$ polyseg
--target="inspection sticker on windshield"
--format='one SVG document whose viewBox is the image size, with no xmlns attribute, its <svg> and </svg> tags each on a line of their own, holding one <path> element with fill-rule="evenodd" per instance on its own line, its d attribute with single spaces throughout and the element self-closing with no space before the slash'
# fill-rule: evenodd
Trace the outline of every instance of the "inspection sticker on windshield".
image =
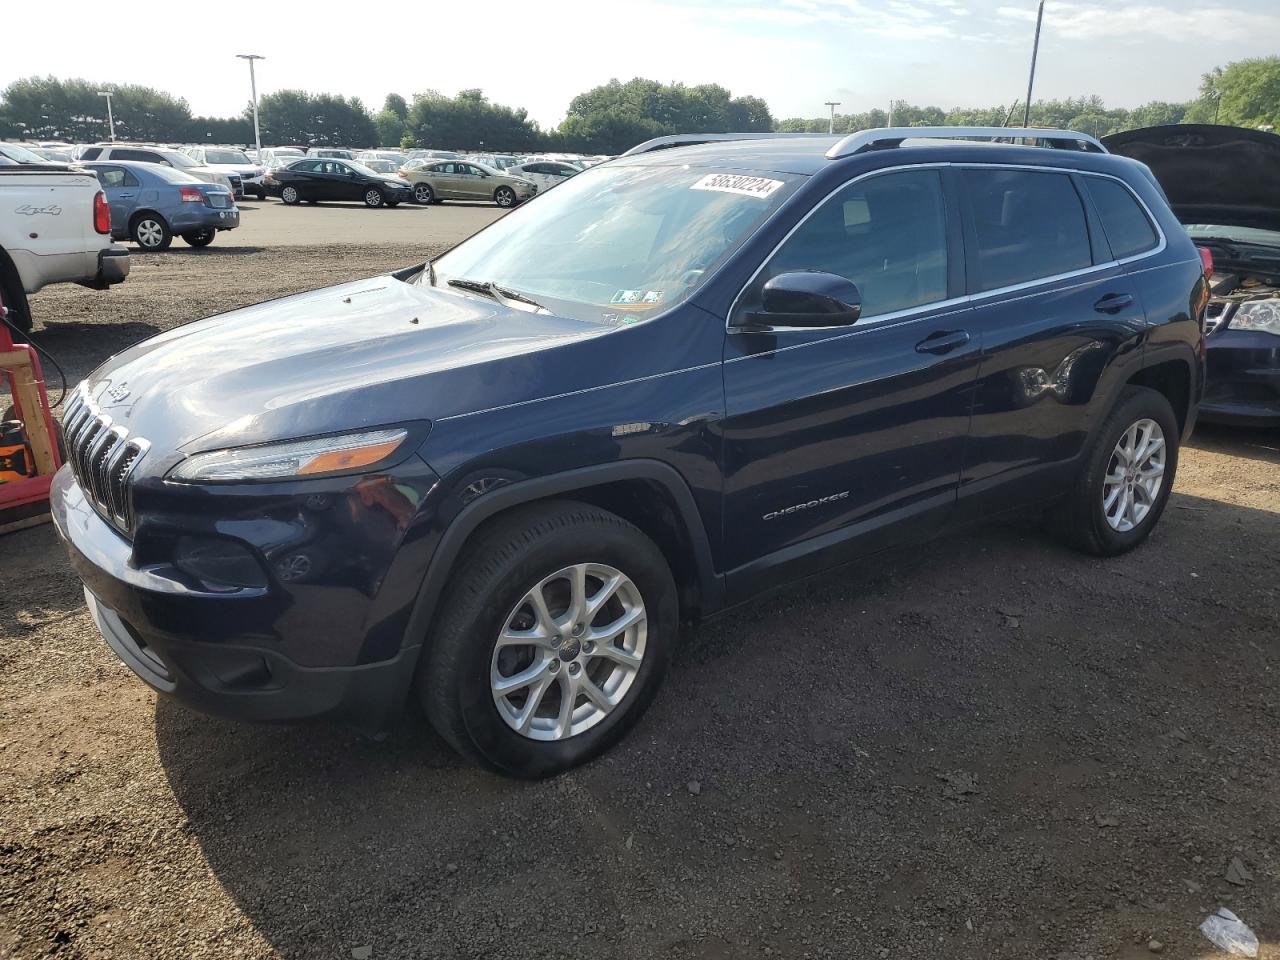
<svg viewBox="0 0 1280 960">
<path fill-rule="evenodd" d="M 690 189 L 731 193 L 764 199 L 784 185 L 784 181 L 752 176 L 725 174 L 709 174 L 694 184 Z"/>
</svg>

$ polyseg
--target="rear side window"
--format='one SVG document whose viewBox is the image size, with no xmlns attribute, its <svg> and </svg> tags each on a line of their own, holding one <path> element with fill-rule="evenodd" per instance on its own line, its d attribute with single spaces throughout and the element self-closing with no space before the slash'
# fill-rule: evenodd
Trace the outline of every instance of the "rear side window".
<svg viewBox="0 0 1280 960">
<path fill-rule="evenodd" d="M 159 155 L 155 153 L 147 151 L 128 149 L 113 149 L 112 154 L 112 159 L 163 164 L 167 164 L 167 161 Z"/>
<path fill-rule="evenodd" d="M 84 149 L 80 155 L 79 159 L 87 161 L 98 159 L 102 152 L 102 148 L 98 147 L 90 147 L 85 149 Z"/>
<path fill-rule="evenodd" d="M 854 282 L 860 290 L 863 317 L 871 317 L 947 299 L 947 250 L 944 202 L 940 175 L 931 169 L 874 176 L 848 185 L 816 210 L 779 249 L 761 276 L 762 282 L 784 272 L 813 270 L 836 274 Z"/>
<path fill-rule="evenodd" d="M 978 248 L 979 290 L 987 291 L 1087 268 L 1093 263 L 1084 208 L 1069 175 L 1055 173 L 1019 170 L 970 168 L 962 171 L 963 182 L 971 204 Z"/>
<path fill-rule="evenodd" d="M 1085 178 L 1088 190 L 1101 219 L 1103 227 L 1113 255 L 1117 259 L 1123 259 L 1151 249 L 1158 245 L 1158 236 L 1147 215 L 1129 189 L 1115 180 L 1090 176 Z"/>
</svg>

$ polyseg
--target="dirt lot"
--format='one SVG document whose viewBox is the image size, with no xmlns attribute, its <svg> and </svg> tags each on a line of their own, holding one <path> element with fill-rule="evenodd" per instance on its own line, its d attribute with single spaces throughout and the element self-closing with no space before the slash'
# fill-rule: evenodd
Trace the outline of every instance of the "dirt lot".
<svg viewBox="0 0 1280 960">
<path fill-rule="evenodd" d="M 1280 582 L 1280 437 L 1205 428 L 1187 451 L 1165 521 L 1141 551 L 1113 561 L 1088 560 L 1043 539 L 1032 519 L 1014 521 L 820 577 L 729 613 L 688 638 L 655 705 L 630 738 L 599 763 L 547 783 L 510 783 L 461 764 L 414 713 L 383 743 L 334 727 L 248 727 L 204 718 L 154 697 L 98 638 L 49 526 L 0 538 L 0 957 L 615 958 L 1142 957 L 1154 937 L 1166 957 L 1212 956 L 1196 924 L 1226 904 L 1257 930 L 1265 958 L 1280 958 Z M 407 264 L 430 250 L 421 246 L 241 246 L 220 241 L 207 251 L 136 257 L 130 281 L 108 294 L 56 289 L 33 299 L 46 341 L 76 380 L 105 356 L 146 335 L 229 307 Z M 1225 880 L 1231 858 L 1239 858 L 1251 879 Z"/>
</svg>

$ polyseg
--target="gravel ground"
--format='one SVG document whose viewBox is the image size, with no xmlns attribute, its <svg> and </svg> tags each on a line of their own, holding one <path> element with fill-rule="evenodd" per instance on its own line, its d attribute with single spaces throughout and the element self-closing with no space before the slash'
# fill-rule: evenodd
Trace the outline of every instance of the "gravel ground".
<svg viewBox="0 0 1280 960">
<path fill-rule="evenodd" d="M 1280 437 L 1205 427 L 1186 451 L 1170 509 L 1147 546 L 1108 562 L 1080 557 L 1042 538 L 1033 520 L 1012 521 L 812 579 L 726 614 L 688 637 L 654 706 L 625 743 L 591 766 L 542 784 L 510 783 L 462 764 L 414 712 L 382 743 L 333 726 L 246 726 L 208 719 L 152 695 L 98 638 L 51 527 L 0 537 L 0 957 L 112 958 L 671 958 L 1084 957 L 1213 956 L 1196 925 L 1219 905 L 1229 906 L 1259 933 L 1263 958 L 1280 959 L 1280 648 L 1276 647 L 1280 596 Z M 215 247 L 134 258 L 133 277 L 109 294 L 54 289 L 33 299 L 45 341 L 76 380 L 105 356 L 146 335 L 226 308 L 408 264 L 431 252 L 421 246 Z"/>
</svg>

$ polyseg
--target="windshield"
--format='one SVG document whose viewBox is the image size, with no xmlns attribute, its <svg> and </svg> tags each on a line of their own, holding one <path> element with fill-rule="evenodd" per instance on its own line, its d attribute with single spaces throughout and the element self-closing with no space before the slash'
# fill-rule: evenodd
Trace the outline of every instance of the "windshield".
<svg viewBox="0 0 1280 960">
<path fill-rule="evenodd" d="M 1189 224 L 1184 228 L 1192 239 L 1209 239 L 1214 238 L 1234 240 L 1243 243 L 1252 243 L 1280 249 L 1280 232 L 1260 228 L 1207 224 Z"/>
<path fill-rule="evenodd" d="M 45 159 L 27 148 L 14 144 L 5 144 L 0 147 L 0 152 L 19 163 L 44 163 Z"/>
<path fill-rule="evenodd" d="M 185 169 L 202 166 L 202 165 L 184 154 L 173 152 L 166 152 L 161 155 L 175 167 Z"/>
<path fill-rule="evenodd" d="M 206 150 L 205 153 L 206 162 L 212 164 L 235 164 L 246 165 L 250 162 L 247 156 L 244 152 L 236 150 Z"/>
<path fill-rule="evenodd" d="M 345 160 L 344 162 L 359 173 L 363 175 L 377 178 L 386 176 L 385 172 L 380 172 L 360 162 L 352 160 Z"/>
<path fill-rule="evenodd" d="M 379 174 L 394 173 L 398 168 L 396 164 L 389 160 L 377 159 L 366 159 L 360 164 L 352 164 L 358 166 L 362 165 L 366 168 Z"/>
<path fill-rule="evenodd" d="M 520 207 L 434 262 L 435 285 L 447 288 L 450 280 L 487 282 L 535 299 L 553 313 L 606 323 L 633 323 L 662 312 L 689 297 L 729 253 L 748 237 L 804 178 L 788 174 L 755 175 L 680 166 L 627 165 L 598 168 L 573 178 L 525 206 Z"/>
</svg>

